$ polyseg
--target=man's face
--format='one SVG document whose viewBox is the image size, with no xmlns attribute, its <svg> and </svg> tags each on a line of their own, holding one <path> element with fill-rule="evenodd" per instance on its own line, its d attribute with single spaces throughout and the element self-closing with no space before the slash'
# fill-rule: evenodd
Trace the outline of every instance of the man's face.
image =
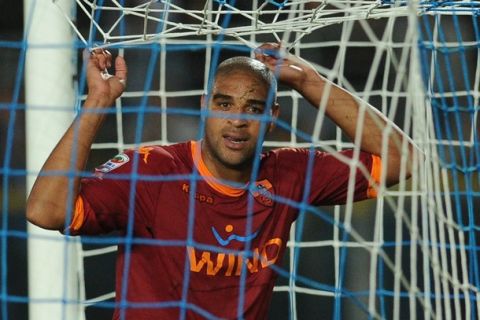
<svg viewBox="0 0 480 320">
<path fill-rule="evenodd" d="M 220 117 L 209 116 L 206 121 L 203 151 L 207 161 L 212 161 L 217 165 L 219 164 L 227 168 L 240 170 L 251 167 L 262 123 L 258 120 L 241 118 L 246 115 L 261 115 L 265 112 L 269 88 L 252 74 L 246 71 L 240 71 L 218 75 L 214 83 L 211 94 L 207 103 L 211 112 L 220 113 Z M 279 111 L 276 105 L 273 111 L 275 117 Z M 267 123 L 264 128 L 270 128 Z"/>
</svg>

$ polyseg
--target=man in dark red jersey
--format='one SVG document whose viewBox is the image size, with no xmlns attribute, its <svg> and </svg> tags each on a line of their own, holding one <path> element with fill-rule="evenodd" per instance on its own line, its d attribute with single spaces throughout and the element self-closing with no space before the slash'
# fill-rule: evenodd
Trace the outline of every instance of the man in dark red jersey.
<svg viewBox="0 0 480 320">
<path fill-rule="evenodd" d="M 349 178 L 354 177 L 353 196 L 354 201 L 376 196 L 376 184 L 393 185 L 399 180 L 402 141 L 406 141 L 406 153 L 411 152 L 412 145 L 406 136 L 372 107 L 360 103 L 349 93 L 326 80 L 304 61 L 288 54 L 279 59 L 280 45 L 268 43 L 259 47 L 255 54 L 256 59 L 238 57 L 227 60 L 219 65 L 211 90 L 202 100 L 202 108 L 208 111 L 203 139 L 166 146 L 148 146 L 126 151 L 96 169 L 94 177 L 83 179 L 75 178 L 73 189 L 69 189 L 69 177 L 49 174 L 49 170 L 68 171 L 74 154 L 76 171 L 84 170 L 93 140 L 104 119 L 104 113 L 94 111 L 108 107 L 122 94 L 127 75 L 126 63 L 120 56 L 115 59 L 115 76 L 106 76 L 100 71 L 111 66 L 111 56 L 106 52 L 98 51 L 90 57 L 87 68 L 88 94 L 83 111 L 67 131 L 46 162 L 29 196 L 27 208 L 28 220 L 42 227 L 60 230 L 69 234 L 103 234 L 116 230 L 125 233 L 125 244 L 120 244 L 117 262 L 115 319 L 238 319 L 266 319 L 276 274 L 271 267 L 281 263 L 291 224 L 296 218 L 303 199 L 313 206 L 345 203 L 349 189 Z M 347 150 L 335 155 L 322 152 L 289 148 L 279 149 L 258 155 L 256 150 L 265 132 L 271 130 L 279 109 L 276 99 L 276 81 L 273 72 L 278 75 L 279 81 L 295 89 L 314 106 L 324 108 L 325 114 L 360 146 L 361 151 Z M 382 154 L 383 131 L 391 125 L 386 148 Z M 66 222 L 66 212 L 73 212 L 72 219 Z M 356 131 L 359 117 L 364 129 Z"/>
</svg>

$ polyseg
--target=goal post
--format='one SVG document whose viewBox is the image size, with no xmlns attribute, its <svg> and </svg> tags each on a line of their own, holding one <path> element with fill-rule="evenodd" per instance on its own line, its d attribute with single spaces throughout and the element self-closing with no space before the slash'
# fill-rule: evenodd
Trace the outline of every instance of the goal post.
<svg viewBox="0 0 480 320">
<path fill-rule="evenodd" d="M 64 12 L 74 14 L 74 2 L 70 0 L 57 0 L 55 6 L 52 1 L 38 0 L 24 0 L 24 23 L 26 52 L 25 63 L 26 136 L 27 190 L 31 190 L 35 178 L 49 154 L 73 119 L 75 100 L 74 76 L 76 72 L 76 67 L 73 32 L 57 6 L 61 7 Z M 61 319 L 83 319 L 78 304 L 78 270 L 77 254 L 79 247 L 78 240 L 65 238 L 57 231 L 48 231 L 28 223 L 28 247 L 29 319 L 36 320 Z"/>
</svg>

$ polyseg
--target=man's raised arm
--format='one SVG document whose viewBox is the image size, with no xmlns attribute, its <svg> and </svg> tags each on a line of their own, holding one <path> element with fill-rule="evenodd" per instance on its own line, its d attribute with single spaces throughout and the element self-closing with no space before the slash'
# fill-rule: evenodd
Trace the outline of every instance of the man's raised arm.
<svg viewBox="0 0 480 320">
<path fill-rule="evenodd" d="M 38 226 L 48 229 L 63 230 L 65 226 L 65 220 L 67 209 L 72 208 L 79 191 L 80 181 L 78 173 L 84 170 L 94 138 L 104 120 L 106 114 L 98 111 L 113 105 L 115 99 L 123 93 L 127 74 L 127 67 L 125 61 L 122 57 L 117 57 L 115 61 L 115 76 L 108 75 L 103 71 L 111 66 L 111 54 L 102 50 L 95 50 L 88 59 L 87 72 L 88 95 L 84 105 L 84 109 L 67 130 L 47 159 L 40 172 L 29 195 L 27 202 L 27 219 Z M 74 174 L 73 193 L 70 203 L 67 203 L 70 190 L 69 185 L 69 179 L 67 172 L 73 169 Z M 73 162 L 72 168 L 72 155 L 76 157 Z"/>
<path fill-rule="evenodd" d="M 328 94 L 325 112 L 328 117 L 333 121 L 354 141 L 356 140 L 358 119 L 361 112 L 361 101 L 347 91 L 321 76 L 309 63 L 295 56 L 287 54 L 283 57 L 279 57 L 280 46 L 275 43 L 266 43 L 259 47 L 255 52 L 256 59 L 266 64 L 279 77 L 279 81 L 298 91 L 307 100 L 317 108 L 321 105 L 324 94 Z M 386 168 L 386 182 L 387 186 L 395 184 L 399 182 L 402 151 L 402 141 L 406 139 L 408 146 L 408 160 L 406 174 L 408 178 L 411 173 L 411 156 L 413 149 L 413 144 L 410 138 L 380 112 L 365 102 L 364 120 L 360 125 L 361 142 L 360 146 L 361 150 L 380 156 Z M 388 137 L 387 155 L 382 157 L 383 132 L 390 125 L 392 129 Z M 325 89 L 330 86 L 329 90 Z"/>
</svg>

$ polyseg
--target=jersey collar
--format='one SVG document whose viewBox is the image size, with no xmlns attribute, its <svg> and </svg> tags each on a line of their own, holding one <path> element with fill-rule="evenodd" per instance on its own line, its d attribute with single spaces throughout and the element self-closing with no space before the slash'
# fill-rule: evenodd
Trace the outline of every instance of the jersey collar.
<svg viewBox="0 0 480 320">
<path fill-rule="evenodd" d="M 225 195 L 232 197 L 238 197 L 244 194 L 246 190 L 245 188 L 236 188 L 225 184 L 216 178 L 212 174 L 207 167 L 202 157 L 201 152 L 201 141 L 191 141 L 190 143 L 193 162 L 195 165 L 199 173 L 209 186 L 218 192 Z"/>
</svg>

